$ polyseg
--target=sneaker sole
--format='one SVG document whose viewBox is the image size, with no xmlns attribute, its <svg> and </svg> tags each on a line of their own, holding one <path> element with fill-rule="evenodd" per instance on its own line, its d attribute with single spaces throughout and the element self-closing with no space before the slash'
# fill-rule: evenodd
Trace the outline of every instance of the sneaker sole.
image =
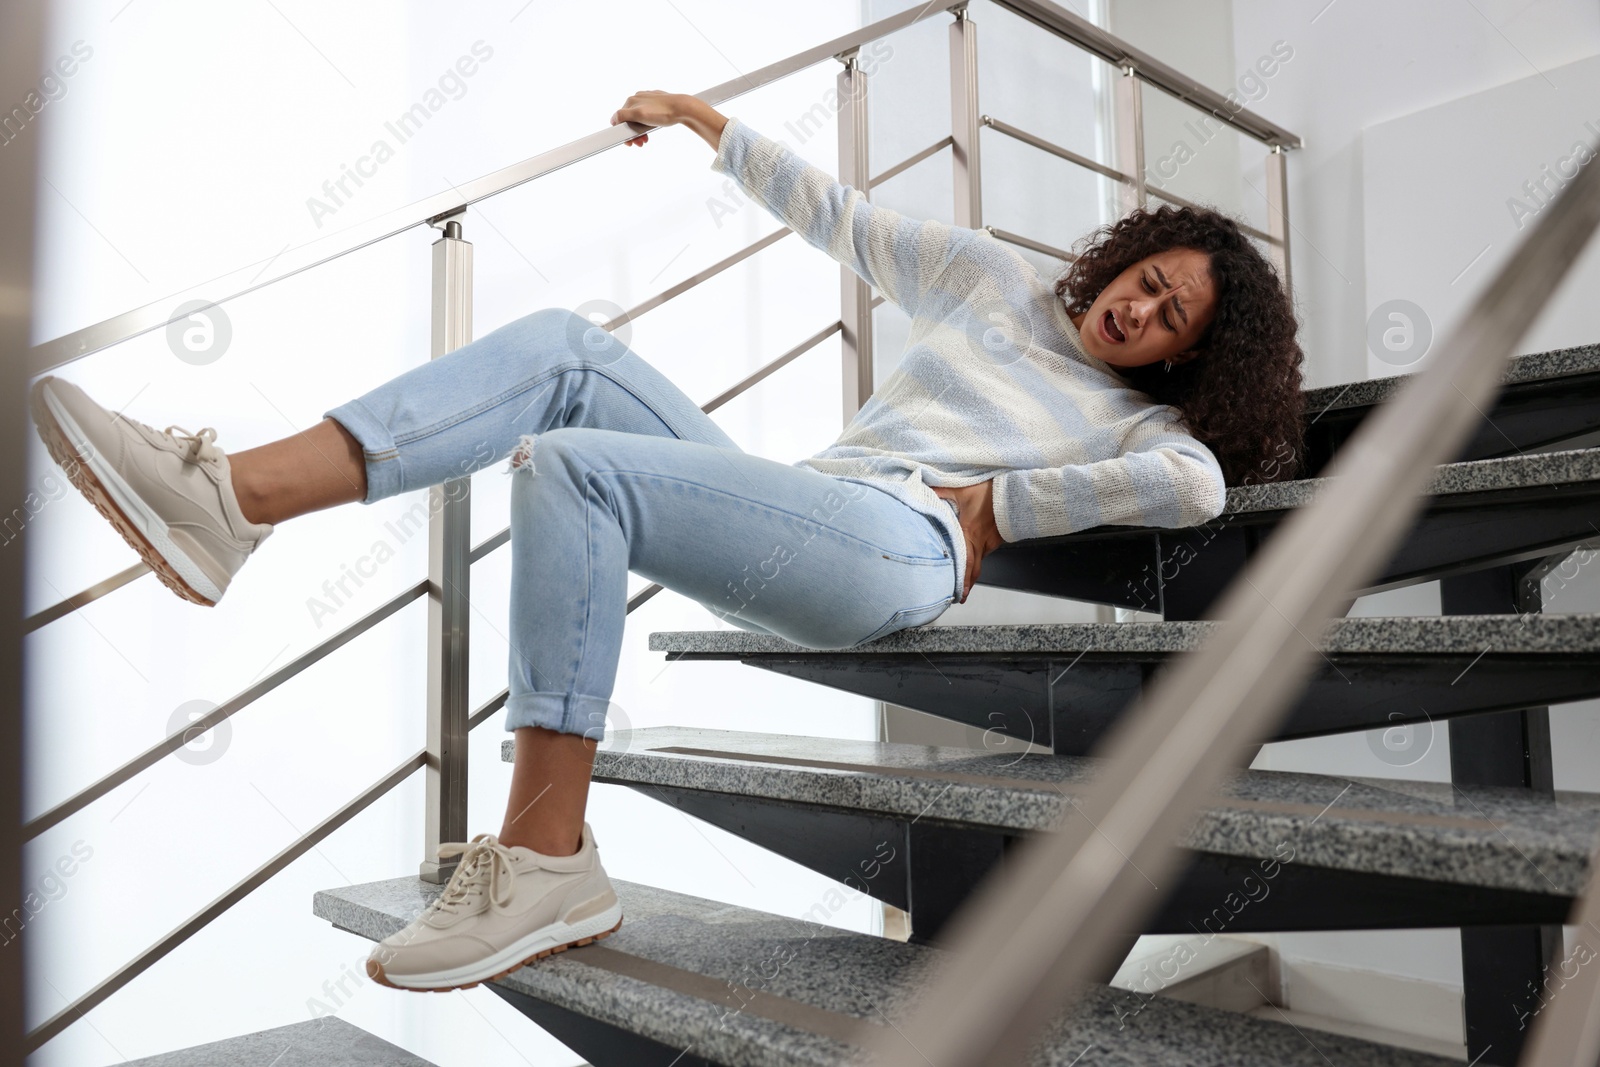
<svg viewBox="0 0 1600 1067">
<path fill-rule="evenodd" d="M 516 961 L 502 968 L 497 962 L 484 964 L 493 972 L 486 974 L 476 973 L 458 974 L 463 968 L 431 975 L 407 976 L 397 981 L 386 975 L 380 961 L 372 959 L 367 960 L 367 973 L 375 982 L 392 988 L 420 992 L 442 992 L 473 988 L 485 982 L 498 980 L 535 961 L 602 940 L 618 930 L 622 924 L 621 905 L 619 901 L 613 908 L 594 918 L 572 926 L 561 922 L 552 926 L 566 928 L 558 934 L 549 933 L 552 927 L 548 926 L 524 938 L 513 947 L 512 958 Z M 560 942 L 524 955 L 531 946 L 553 939 Z M 608 928 L 590 931 L 612 922 Z M 490 959 L 505 956 L 503 951 Z"/>
<path fill-rule="evenodd" d="M 35 426 L 46 449 L 71 482 L 116 529 L 164 585 L 188 601 L 205 606 L 214 606 L 221 593 L 189 556 L 176 546 L 168 536 L 166 526 L 140 499 L 114 469 L 105 464 L 75 421 L 50 394 L 43 381 L 31 390 L 30 403 Z M 143 523 L 130 517 L 129 511 L 142 515 Z"/>
</svg>

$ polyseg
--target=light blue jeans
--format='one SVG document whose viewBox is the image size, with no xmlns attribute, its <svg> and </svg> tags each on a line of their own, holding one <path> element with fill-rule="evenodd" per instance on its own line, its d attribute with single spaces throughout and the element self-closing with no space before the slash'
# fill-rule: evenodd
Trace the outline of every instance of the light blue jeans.
<svg viewBox="0 0 1600 1067">
<path fill-rule="evenodd" d="M 690 398 L 614 336 L 566 308 L 534 312 L 328 411 L 363 447 L 368 486 L 364 504 L 443 482 L 511 457 L 511 571 L 508 730 L 531 726 L 601 738 L 620 657 L 629 570 L 697 601 L 736 627 L 818 649 L 848 648 L 936 618 L 952 603 L 958 583 L 950 538 L 936 521 L 875 486 L 744 453 Z"/>
</svg>

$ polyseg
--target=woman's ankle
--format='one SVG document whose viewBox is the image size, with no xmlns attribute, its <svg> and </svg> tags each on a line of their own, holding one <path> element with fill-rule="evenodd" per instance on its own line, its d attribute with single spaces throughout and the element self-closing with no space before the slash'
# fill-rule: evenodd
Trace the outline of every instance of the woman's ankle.
<svg viewBox="0 0 1600 1067">
<path fill-rule="evenodd" d="M 241 513 L 247 521 L 254 523 L 275 523 L 277 520 L 270 507 L 270 502 L 266 495 L 259 491 L 254 476 L 254 465 L 250 455 L 246 452 L 229 457 L 230 485 Z"/>
<path fill-rule="evenodd" d="M 326 418 L 319 424 L 292 436 L 230 456 L 231 484 L 242 513 L 249 521 L 275 524 L 310 512 L 365 499 L 368 491 L 364 453 L 355 438 L 334 419 Z"/>
<path fill-rule="evenodd" d="M 499 842 L 510 847 L 521 846 L 543 855 L 554 856 L 568 856 L 576 854 L 582 847 L 582 830 L 569 836 L 567 831 L 544 828 L 515 829 L 505 828 L 498 837 Z"/>
</svg>

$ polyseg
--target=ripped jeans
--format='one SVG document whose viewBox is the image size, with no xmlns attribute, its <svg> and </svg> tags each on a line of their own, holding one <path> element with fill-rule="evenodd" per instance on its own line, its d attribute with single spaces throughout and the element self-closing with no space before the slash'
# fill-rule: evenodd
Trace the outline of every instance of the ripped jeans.
<svg viewBox="0 0 1600 1067">
<path fill-rule="evenodd" d="M 368 488 L 365 503 L 444 482 L 508 458 L 512 478 L 508 730 L 531 726 L 601 738 L 614 684 L 625 622 L 629 571 L 693 599 L 736 627 L 819 649 L 847 648 L 935 619 L 952 603 L 958 583 L 950 538 L 935 521 L 876 487 L 745 453 L 691 399 L 614 336 L 568 309 L 552 308 L 531 313 L 324 413 L 347 429 L 363 449 Z"/>
</svg>

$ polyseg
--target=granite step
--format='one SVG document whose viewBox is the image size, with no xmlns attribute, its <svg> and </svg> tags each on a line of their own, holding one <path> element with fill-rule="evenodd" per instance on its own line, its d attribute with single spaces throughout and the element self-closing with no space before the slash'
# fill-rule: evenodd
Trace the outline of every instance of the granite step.
<svg viewBox="0 0 1600 1067">
<path fill-rule="evenodd" d="M 1588 878 L 1590 856 L 1600 840 L 1600 794 L 1483 787 L 1280 772 L 1240 771 L 1201 812 L 1180 841 L 1192 856 L 1187 873 L 1142 933 L 1230 933 L 1277 930 L 1406 928 L 1562 922 Z M 594 781 L 629 786 L 908 911 L 919 939 L 930 939 L 978 883 L 1020 842 L 1051 827 L 1083 796 L 1097 761 L 1086 757 L 986 753 L 969 749 L 659 726 L 610 734 L 595 755 Z"/>
<path fill-rule="evenodd" d="M 1161 613 L 1168 619 L 1203 619 L 1220 594 L 1287 516 L 1317 498 L 1332 480 L 1321 477 L 1229 488 L 1222 515 L 1200 526 L 1175 528 L 1105 525 L 1061 536 L 1007 543 L 985 558 L 980 583 Z M 1350 592 L 1351 597 L 1528 559 L 1569 555 L 1585 542 L 1600 543 L 1600 448 L 1590 447 L 1439 465 L 1429 484 L 1423 510 L 1399 547 L 1371 582 Z"/>
<path fill-rule="evenodd" d="M 1587 345 L 1521 356 L 1509 361 L 1500 396 L 1456 459 L 1469 460 L 1511 454 L 1580 437 L 1600 429 L 1600 345 Z M 1393 396 L 1412 374 L 1401 374 L 1306 390 L 1307 458 L 1311 475 L 1319 472 L 1370 412 Z"/>
<path fill-rule="evenodd" d="M 327 1016 L 133 1061 L 123 1061 L 121 1067 L 214 1067 L 223 1063 L 233 1067 L 432 1067 L 431 1063 L 338 1018 Z"/>
<path fill-rule="evenodd" d="M 619 880 L 625 918 L 621 929 L 605 941 L 523 967 L 488 987 L 598 1067 L 733 1065 L 740 1067 L 836 1067 L 855 1058 L 858 1027 L 888 1027 L 906 1018 L 940 950 L 837 929 L 808 918 L 792 919 Z M 1455 1061 L 1320 1032 L 1312 1035 L 1285 1024 L 1107 986 L 1091 986 L 1037 1046 L 1031 1062 L 1039 1067 L 1181 1067 L 1325 1067 L 1330 1058 L 1344 1067 L 1443 1067 Z M 412 876 L 316 893 L 314 914 L 373 941 L 402 928 L 442 889 Z M 824 897 L 807 915 L 826 919 L 834 906 Z"/>
<path fill-rule="evenodd" d="M 734 629 L 651 633 L 648 646 L 673 660 L 731 660 L 911 708 L 1044 746 L 1059 754 L 1085 754 L 1173 656 L 1197 648 L 1220 623 L 1199 621 L 913 627 L 846 650 L 812 649 L 769 635 Z M 1270 741 L 1384 727 L 1414 730 L 1400 739 L 1422 746 L 1403 761 L 1414 762 L 1450 718 L 1600 697 L 1600 614 L 1353 617 L 1332 621 L 1318 643 L 1321 654 L 1311 679 Z"/>
</svg>

